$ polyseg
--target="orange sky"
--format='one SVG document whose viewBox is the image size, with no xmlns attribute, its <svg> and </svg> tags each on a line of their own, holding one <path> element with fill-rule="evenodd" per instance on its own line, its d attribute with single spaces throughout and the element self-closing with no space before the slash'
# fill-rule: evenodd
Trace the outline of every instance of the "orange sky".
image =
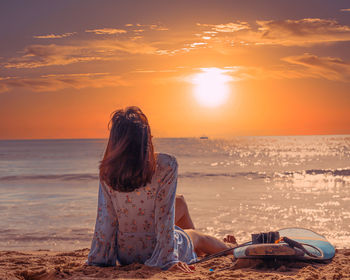
<svg viewBox="0 0 350 280">
<path fill-rule="evenodd" d="M 35 5 L 29 5 L 21 0 L 0 3 L 2 44 L 0 48 L 0 139 L 69 138 L 93 138 L 108 137 L 107 125 L 110 113 L 118 108 L 133 105 L 140 106 L 149 119 L 155 137 L 194 137 L 205 135 L 212 137 L 231 137 L 237 135 L 273 135 L 350 134 L 350 8 L 346 1 L 252 1 L 211 1 L 207 0 L 169 1 L 147 1 L 147 5 L 138 1 L 80 1 L 56 3 L 36 0 Z M 227 78 L 225 84 L 229 93 L 224 103 L 215 107 L 204 107 L 195 97 L 195 76 L 213 68 Z M 220 85 L 214 84 L 211 99 L 220 96 Z M 210 76 L 206 77 L 205 82 L 210 84 Z"/>
</svg>

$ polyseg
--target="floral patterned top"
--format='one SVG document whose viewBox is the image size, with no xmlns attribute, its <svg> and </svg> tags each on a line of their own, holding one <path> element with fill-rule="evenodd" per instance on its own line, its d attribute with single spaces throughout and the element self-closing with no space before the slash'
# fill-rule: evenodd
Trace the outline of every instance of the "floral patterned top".
<svg viewBox="0 0 350 280">
<path fill-rule="evenodd" d="M 158 154 L 156 170 L 151 183 L 146 185 L 131 192 L 117 192 L 102 182 L 99 184 L 98 207 L 95 231 L 87 263 L 91 265 L 108 266 L 115 266 L 117 261 L 121 264 L 129 264 L 135 262 L 139 262 L 149 266 L 154 266 L 167 269 L 179 261 L 190 262 L 196 259 L 191 240 L 183 230 L 174 225 L 175 209 L 175 201 L 177 182 L 177 174 L 178 166 L 175 157 L 165 154 Z"/>
</svg>

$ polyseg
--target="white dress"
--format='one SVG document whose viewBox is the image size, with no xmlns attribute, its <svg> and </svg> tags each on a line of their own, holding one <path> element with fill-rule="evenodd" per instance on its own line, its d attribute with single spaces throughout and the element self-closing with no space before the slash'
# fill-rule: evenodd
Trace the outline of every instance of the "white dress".
<svg viewBox="0 0 350 280">
<path fill-rule="evenodd" d="M 189 263 L 197 259 L 190 237 L 182 229 L 174 225 L 176 188 L 177 184 L 177 174 L 178 166 L 175 157 L 165 154 L 157 154 L 157 167 L 151 183 L 146 185 L 131 192 L 118 192 L 101 182 L 99 186 L 98 207 L 95 229 L 90 252 L 88 258 L 88 264 L 102 266 L 115 266 L 117 261 L 121 264 L 129 264 L 135 262 L 144 263 L 145 265 L 159 267 L 163 269 L 167 269 L 179 261 Z"/>
</svg>

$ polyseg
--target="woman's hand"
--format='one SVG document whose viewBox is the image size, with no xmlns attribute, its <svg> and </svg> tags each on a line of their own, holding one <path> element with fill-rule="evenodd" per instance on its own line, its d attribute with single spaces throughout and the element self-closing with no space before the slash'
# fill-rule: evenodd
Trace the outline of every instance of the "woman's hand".
<svg viewBox="0 0 350 280">
<path fill-rule="evenodd" d="M 184 272 L 193 273 L 195 269 L 195 266 L 193 265 L 187 265 L 187 264 L 183 262 L 179 262 L 175 264 L 171 267 L 170 267 L 169 271 L 179 271 L 179 270 Z"/>
</svg>

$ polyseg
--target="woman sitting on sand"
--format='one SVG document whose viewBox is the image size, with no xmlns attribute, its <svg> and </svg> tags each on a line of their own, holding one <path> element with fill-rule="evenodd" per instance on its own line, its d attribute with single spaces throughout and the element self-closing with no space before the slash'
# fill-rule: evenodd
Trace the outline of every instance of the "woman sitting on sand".
<svg viewBox="0 0 350 280">
<path fill-rule="evenodd" d="M 106 151 L 100 165 L 100 179 L 98 201 L 98 209 L 94 235 L 88 259 L 88 264 L 102 266 L 115 266 L 117 261 L 123 265 L 139 262 L 149 266 L 159 267 L 163 269 L 179 269 L 183 271 L 191 272 L 194 267 L 186 264 L 196 260 L 198 254 L 212 254 L 232 247 L 235 240 L 233 236 L 228 236 L 223 242 L 214 237 L 196 231 L 188 211 L 187 205 L 182 195 L 176 195 L 178 165 L 175 157 L 163 153 L 156 154 L 154 153 L 150 128 L 146 117 L 138 107 L 129 107 L 124 110 L 117 110 L 111 119 L 112 125 Z"/>
</svg>

